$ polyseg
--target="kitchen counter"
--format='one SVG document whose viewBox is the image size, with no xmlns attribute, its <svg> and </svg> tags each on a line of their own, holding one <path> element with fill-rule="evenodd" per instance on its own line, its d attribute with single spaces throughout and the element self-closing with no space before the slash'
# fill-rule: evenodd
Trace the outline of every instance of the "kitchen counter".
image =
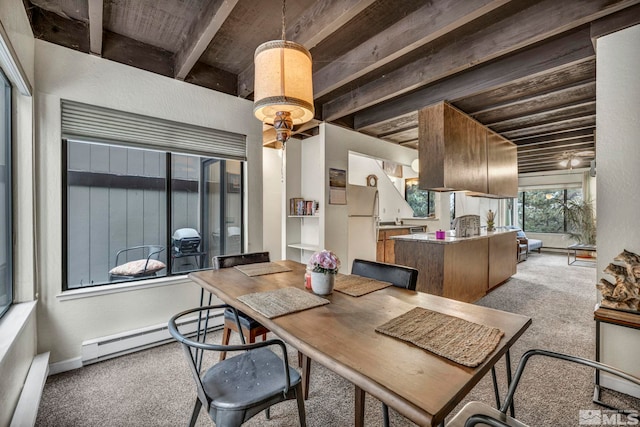
<svg viewBox="0 0 640 427">
<path fill-rule="evenodd" d="M 444 244 L 458 243 L 473 240 L 490 238 L 490 237 L 508 233 L 513 233 L 513 230 L 498 230 L 491 232 L 484 231 L 480 233 L 482 234 L 466 237 L 459 237 L 451 236 L 451 231 L 447 231 L 445 235 L 445 239 L 436 239 L 435 232 L 419 233 L 407 235 L 403 235 L 390 237 L 391 239 L 400 240 L 404 240 L 429 243 Z"/>
<path fill-rule="evenodd" d="M 415 268 L 419 271 L 416 290 L 471 303 L 476 301 L 516 273 L 517 255 L 516 231 L 511 230 L 501 230 L 493 232 L 486 232 L 470 237 L 452 237 L 448 231 L 445 240 L 436 239 L 434 232 L 413 234 L 389 237 L 394 243 L 394 263 Z"/>
<path fill-rule="evenodd" d="M 404 229 L 408 229 L 416 227 L 420 227 L 419 226 L 411 225 L 381 225 L 377 227 L 380 230 L 387 230 Z"/>
</svg>

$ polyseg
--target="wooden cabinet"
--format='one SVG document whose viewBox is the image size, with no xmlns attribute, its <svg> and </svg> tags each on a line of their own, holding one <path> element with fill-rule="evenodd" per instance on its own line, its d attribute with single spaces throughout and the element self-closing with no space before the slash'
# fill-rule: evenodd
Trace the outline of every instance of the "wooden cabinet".
<svg viewBox="0 0 640 427">
<path fill-rule="evenodd" d="M 379 230 L 378 235 L 376 258 L 377 262 L 395 263 L 395 241 L 389 237 L 393 236 L 409 234 L 410 227 L 403 228 L 383 230 Z"/>
<path fill-rule="evenodd" d="M 503 197 L 517 197 L 518 189 L 518 184 L 517 177 L 518 173 L 517 160 L 517 147 L 512 142 L 491 131 L 487 131 L 487 152 L 488 194 Z"/>
<path fill-rule="evenodd" d="M 488 239 L 489 243 L 489 257 L 488 288 L 489 290 L 504 282 L 517 272 L 517 258 L 514 254 L 514 247 L 517 247 L 516 232 L 510 232 L 508 233 L 495 235 Z"/>
<path fill-rule="evenodd" d="M 506 232 L 493 234 L 483 237 L 465 239 L 454 243 L 448 243 L 425 240 L 396 240 L 394 249 L 395 263 L 419 269 L 417 290 L 466 302 L 474 302 L 481 298 L 492 289 L 516 273 L 516 258 L 514 252 L 516 232 Z"/>
<path fill-rule="evenodd" d="M 515 197 L 517 193 L 517 149 L 515 145 L 445 102 L 419 110 L 419 188 L 439 191 L 464 190 L 480 195 L 489 195 L 497 197 Z"/>
<path fill-rule="evenodd" d="M 419 184 L 420 188 L 444 191 L 449 190 L 467 190 L 486 194 L 487 185 L 486 146 L 486 130 L 469 117 L 445 103 L 440 103 L 433 106 L 425 108 L 419 111 Z"/>
</svg>

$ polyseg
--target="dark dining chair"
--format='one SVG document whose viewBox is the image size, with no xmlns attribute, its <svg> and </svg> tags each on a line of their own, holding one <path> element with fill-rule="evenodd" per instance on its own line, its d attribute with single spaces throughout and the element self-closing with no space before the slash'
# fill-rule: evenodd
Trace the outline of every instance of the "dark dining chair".
<svg viewBox="0 0 640 427">
<path fill-rule="evenodd" d="M 418 270 L 410 267 L 393 264 L 358 259 L 354 259 L 352 265 L 351 274 L 391 283 L 394 286 L 410 290 L 415 290 L 417 285 Z"/>
<path fill-rule="evenodd" d="M 527 426 L 512 416 L 506 415 L 513 402 L 513 398 L 519 384 L 527 363 L 532 356 L 540 356 L 552 358 L 593 368 L 597 371 L 603 371 L 636 385 L 640 387 L 640 378 L 628 374 L 620 370 L 601 363 L 580 357 L 538 349 L 533 349 L 526 352 L 521 358 L 505 399 L 498 410 L 484 403 L 474 401 L 467 404 L 447 423 L 447 427 L 468 427 L 478 425 L 486 425 L 496 427 L 510 426 L 525 427 Z M 574 384 L 567 384 L 566 392 L 572 392 Z M 559 371 L 557 373 L 549 375 L 562 375 Z"/>
<path fill-rule="evenodd" d="M 418 270 L 410 267 L 386 263 L 358 259 L 354 259 L 352 265 L 351 274 L 391 283 L 394 286 L 410 290 L 415 290 L 417 285 Z M 383 423 L 385 427 L 389 427 L 389 410 L 387 405 L 382 403 L 383 417 Z"/>
<path fill-rule="evenodd" d="M 241 345 L 223 345 L 206 343 L 204 338 L 189 338 L 179 331 L 178 323 L 180 318 L 207 315 L 212 311 L 229 308 L 235 314 L 236 310 L 224 304 L 194 308 L 178 313 L 169 320 L 168 328 L 171 335 L 181 344 L 188 361 L 189 367 L 196 384 L 197 395 L 190 421 L 190 427 L 195 425 L 200 411 L 203 405 L 217 427 L 238 427 L 264 409 L 269 420 L 269 408 L 273 405 L 287 400 L 296 399 L 298 408 L 300 426 L 306 426 L 306 420 L 300 373 L 289 367 L 285 343 L 277 338 L 251 344 L 245 344 L 244 336 L 241 335 Z M 218 362 L 204 372 L 199 369 L 204 351 L 243 351 L 227 359 Z M 270 347 L 279 347 L 282 357 L 278 356 Z M 239 317 L 236 316 L 237 327 L 240 327 Z"/>
<path fill-rule="evenodd" d="M 215 256 L 212 260 L 213 268 L 216 269 L 229 268 L 235 266 L 266 262 L 270 261 L 269 252 L 255 252 L 240 254 Z M 262 341 L 266 340 L 266 334 L 270 331 L 254 319 L 239 310 L 238 315 L 242 332 L 246 341 L 250 343 L 255 342 L 257 336 L 262 336 Z M 224 312 L 224 325 L 222 339 L 222 345 L 228 345 L 230 340 L 231 332 L 240 333 L 235 321 L 234 311 L 227 307 Z M 220 360 L 226 359 L 226 352 L 220 352 Z"/>
</svg>

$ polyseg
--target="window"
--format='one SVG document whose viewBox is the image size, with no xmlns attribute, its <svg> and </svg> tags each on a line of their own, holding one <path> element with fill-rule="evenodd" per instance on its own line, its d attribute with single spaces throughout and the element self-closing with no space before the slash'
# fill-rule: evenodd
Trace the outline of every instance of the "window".
<svg viewBox="0 0 640 427">
<path fill-rule="evenodd" d="M 2 100 L 0 104 L 0 317 L 9 309 L 13 299 L 12 250 L 12 215 L 11 202 L 12 198 L 11 161 L 11 87 L 5 75 L 0 70 L 0 86 L 2 90 Z"/>
<path fill-rule="evenodd" d="M 418 178 L 405 179 L 405 198 L 407 202 L 413 210 L 413 217 L 426 217 L 435 216 L 435 192 L 432 191 L 422 190 L 418 188 Z"/>
<path fill-rule="evenodd" d="M 241 161 L 128 146 L 79 140 L 65 140 L 66 153 L 65 198 L 65 231 L 63 280 L 65 290 L 123 281 L 140 280 L 156 277 L 176 275 L 208 267 L 214 255 L 242 252 L 242 199 L 243 189 Z"/>
<path fill-rule="evenodd" d="M 521 226 L 524 231 L 550 233 L 564 233 L 568 231 L 563 206 L 570 200 L 582 197 L 582 189 L 542 189 L 525 191 L 519 193 L 518 210 Z"/>
</svg>

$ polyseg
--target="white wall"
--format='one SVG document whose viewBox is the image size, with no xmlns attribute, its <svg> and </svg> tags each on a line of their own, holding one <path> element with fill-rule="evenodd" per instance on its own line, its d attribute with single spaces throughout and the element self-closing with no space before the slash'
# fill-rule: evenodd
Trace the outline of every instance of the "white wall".
<svg viewBox="0 0 640 427">
<path fill-rule="evenodd" d="M 638 195 L 640 147 L 640 82 L 638 75 L 640 64 L 640 25 L 636 26 L 599 38 L 597 42 L 597 85 L 596 89 L 597 103 L 597 145 L 596 149 L 597 165 L 597 211 L 598 255 L 597 260 L 598 280 L 605 276 L 603 270 L 623 248 L 640 254 L 640 229 L 638 225 L 638 213 L 640 209 L 640 199 Z M 602 343 L 601 360 L 640 377 L 640 365 L 636 356 L 640 353 L 640 330 L 608 325 L 602 332 Z M 636 387 L 633 393 L 640 398 L 640 390 Z"/>
<path fill-rule="evenodd" d="M 36 278 L 34 274 L 33 192 L 33 98 L 19 93 L 15 88 L 12 90 L 13 184 L 14 260 L 14 305 L 0 321 L 0 334 L 2 338 L 0 348 L 0 400 L 2 408 L 0 412 L 0 425 L 8 425 L 10 421 L 33 357 L 36 353 L 36 310 L 28 310 L 27 316 L 19 316 L 19 312 L 24 312 L 26 306 L 31 306 L 36 294 Z M 0 4 L 0 21 L 17 56 L 14 60 L 21 66 L 30 85 L 34 88 L 34 40 L 22 0 L 2 0 Z"/>
<path fill-rule="evenodd" d="M 378 177 L 377 186 L 379 194 L 379 212 L 381 221 L 393 221 L 397 218 L 412 217 L 414 212 L 404 198 L 404 194 L 400 193 L 398 187 L 403 186 L 404 180 L 399 178 L 390 179 L 381 167 L 379 161 L 373 158 L 353 153 L 350 153 L 349 157 L 348 180 L 349 184 L 355 185 L 366 186 L 366 176 L 373 174 Z"/>
<path fill-rule="evenodd" d="M 281 239 L 283 231 L 283 220 L 287 212 L 283 200 L 284 183 L 281 175 L 284 170 L 283 157 L 283 153 L 281 149 L 263 148 L 263 180 L 262 184 L 263 192 L 263 205 L 264 243 L 263 247 L 264 251 L 268 251 L 272 260 L 279 260 L 284 259 L 282 248 Z"/>
<path fill-rule="evenodd" d="M 329 182 L 328 169 L 333 168 L 347 170 L 347 177 L 349 174 L 349 152 L 355 152 L 379 159 L 387 159 L 402 164 L 409 164 L 416 158 L 416 150 L 389 143 L 357 132 L 332 125 L 323 123 L 320 127 L 320 135 L 324 138 L 325 150 L 325 171 L 324 182 L 325 200 L 329 201 Z M 334 251 L 344 263 L 348 258 L 347 245 L 348 227 L 348 216 L 347 205 L 331 205 L 325 203 L 325 248 Z M 343 269 L 346 274 L 350 269 L 349 265 L 349 270 Z"/>
<path fill-rule="evenodd" d="M 39 242 L 39 269 L 42 278 L 41 297 L 38 313 L 38 341 L 39 351 L 51 350 L 51 362 L 74 360 L 80 356 L 81 343 L 85 340 L 166 322 L 171 315 L 180 310 L 196 305 L 199 288 L 186 279 L 176 280 L 157 279 L 164 285 L 153 288 L 68 300 L 60 297 L 62 286 L 61 190 L 62 192 L 60 101 L 66 99 L 146 115 L 239 133 L 247 135 L 248 175 L 248 191 L 245 197 L 248 251 L 263 250 L 262 196 L 262 125 L 253 116 L 251 102 L 148 72 L 37 40 L 35 45 L 36 93 L 36 133 L 38 164 Z"/>
</svg>

